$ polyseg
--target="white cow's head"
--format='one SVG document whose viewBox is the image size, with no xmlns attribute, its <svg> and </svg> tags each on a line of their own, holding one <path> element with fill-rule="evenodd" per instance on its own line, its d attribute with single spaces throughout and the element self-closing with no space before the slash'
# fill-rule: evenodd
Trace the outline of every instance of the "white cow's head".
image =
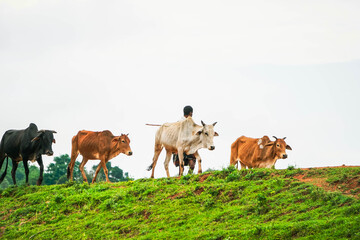
<svg viewBox="0 0 360 240">
<path fill-rule="evenodd" d="M 210 150 L 214 150 L 215 148 L 213 141 L 214 136 L 219 136 L 217 132 L 214 131 L 214 127 L 216 124 L 216 122 L 211 125 L 208 125 L 201 121 L 203 127 L 199 129 L 196 133 L 197 136 L 199 136 L 201 145 L 202 148 L 206 148 Z"/>
</svg>

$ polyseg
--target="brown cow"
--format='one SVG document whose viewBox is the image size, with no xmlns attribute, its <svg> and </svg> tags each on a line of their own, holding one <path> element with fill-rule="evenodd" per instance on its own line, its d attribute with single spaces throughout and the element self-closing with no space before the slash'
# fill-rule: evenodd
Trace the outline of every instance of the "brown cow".
<svg viewBox="0 0 360 240">
<path fill-rule="evenodd" d="M 244 136 L 240 136 L 231 146 L 231 150 L 230 165 L 238 165 L 239 161 L 242 169 L 251 168 L 272 168 L 275 164 L 278 159 L 287 159 L 286 149 L 292 150 L 290 146 L 284 141 L 286 137 L 282 139 L 278 139 L 274 135 L 275 141 L 270 141 L 269 136 L 264 136 L 261 138 L 249 138 Z"/>
<path fill-rule="evenodd" d="M 79 133 L 72 138 L 72 148 L 71 161 L 69 164 L 67 171 L 67 178 L 73 180 L 73 170 L 77 156 L 80 154 L 84 157 L 79 167 L 83 176 L 83 180 L 87 182 L 87 178 L 84 171 L 84 166 L 88 160 L 95 160 L 99 159 L 100 163 L 97 168 L 92 182 L 93 184 L 96 180 L 97 175 L 102 166 L 106 177 L 106 181 L 110 182 L 108 175 L 108 171 L 106 167 L 106 163 L 111 159 L 115 157 L 121 153 L 123 153 L 129 156 L 133 154 L 130 147 L 130 140 L 127 135 L 122 134 L 121 136 L 114 136 L 111 132 L 107 130 L 100 132 L 95 132 L 83 130 L 78 132 Z"/>
</svg>

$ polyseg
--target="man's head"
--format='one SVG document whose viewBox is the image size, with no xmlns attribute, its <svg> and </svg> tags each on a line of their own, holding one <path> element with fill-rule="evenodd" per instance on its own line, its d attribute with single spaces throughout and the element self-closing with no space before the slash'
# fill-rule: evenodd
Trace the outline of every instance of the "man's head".
<svg viewBox="0 0 360 240">
<path fill-rule="evenodd" d="M 188 105 L 189 106 L 185 106 L 183 110 L 184 114 L 184 117 L 188 118 L 186 117 L 190 116 L 192 117 L 193 112 L 193 108 L 192 107 Z"/>
</svg>

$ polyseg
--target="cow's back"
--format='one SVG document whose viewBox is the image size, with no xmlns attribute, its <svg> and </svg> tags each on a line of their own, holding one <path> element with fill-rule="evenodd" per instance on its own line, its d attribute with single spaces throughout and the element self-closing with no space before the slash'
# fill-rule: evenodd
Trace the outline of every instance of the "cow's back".
<svg viewBox="0 0 360 240">
<path fill-rule="evenodd" d="M 249 167 L 255 167 L 254 163 L 259 157 L 262 150 L 263 139 L 265 136 L 262 138 L 251 138 L 243 136 L 237 139 L 237 154 L 238 154 L 237 158 L 244 164 Z"/>
<path fill-rule="evenodd" d="M 177 123 L 166 123 L 164 124 L 157 130 L 155 138 L 155 143 L 159 145 L 163 145 L 166 148 L 170 148 L 175 147 L 177 142 L 180 130 L 180 126 L 179 122 L 175 122 Z"/>
<path fill-rule="evenodd" d="M 5 132 L 2 138 L 1 143 L 1 153 L 5 153 L 13 159 L 18 158 L 21 152 L 27 150 L 32 146 L 31 141 L 36 135 L 36 134 L 38 130 L 37 126 L 35 124 L 31 123 L 28 128 L 21 130 L 9 130 Z"/>
<path fill-rule="evenodd" d="M 78 132 L 78 134 L 74 137 L 73 141 L 73 145 L 76 144 L 77 148 L 81 155 L 82 155 L 89 158 L 95 158 L 100 154 L 109 151 L 112 138 L 113 138 L 113 134 L 109 131 L 95 132 L 83 130 Z"/>
<path fill-rule="evenodd" d="M 172 151 L 175 152 L 177 151 L 177 144 L 183 144 L 190 140 L 192 135 L 192 131 L 193 131 L 196 125 L 191 117 L 189 117 L 185 119 L 184 120 L 173 123 L 166 123 L 161 126 L 158 130 L 156 134 L 156 138 L 155 140 L 156 144 L 161 145 L 162 145 L 167 149 Z"/>
</svg>

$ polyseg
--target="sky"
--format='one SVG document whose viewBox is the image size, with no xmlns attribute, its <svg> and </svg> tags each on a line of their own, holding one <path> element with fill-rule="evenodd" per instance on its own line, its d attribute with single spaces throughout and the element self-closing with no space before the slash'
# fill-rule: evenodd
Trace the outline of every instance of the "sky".
<svg viewBox="0 0 360 240">
<path fill-rule="evenodd" d="M 133 156 L 120 155 L 111 160 L 112 165 L 119 167 L 136 179 L 151 176 L 146 169 L 151 163 L 154 151 L 154 138 L 157 127 L 148 127 L 146 123 L 159 124 L 181 120 L 184 105 L 191 105 L 194 109 L 193 119 L 199 124 L 201 120 L 208 124 L 217 123 L 215 129 L 220 135 L 214 138 L 215 150 L 200 149 L 203 170 L 227 168 L 230 163 L 230 145 L 241 135 L 257 138 L 264 135 L 284 137 L 293 150 L 288 152 L 288 159 L 277 161 L 275 168 L 282 169 L 292 166 L 299 168 L 347 165 L 359 165 L 360 104 L 360 2 L 353 0 L 294 1 L 290 0 L 255 1 L 185 1 L 149 1 L 19 0 L 0 0 L 0 112 L 0 136 L 8 129 L 23 129 L 33 122 L 41 129 L 55 130 L 54 156 L 71 153 L 71 137 L 81 130 L 110 130 L 114 135 L 129 134 Z M 164 163 L 165 151 L 160 155 L 154 177 L 166 177 Z M 171 162 L 170 174 L 175 177 L 179 172 Z M 53 161 L 53 157 L 42 156 L 46 166 Z M 100 162 L 95 160 L 87 163 L 87 169 Z"/>
</svg>

